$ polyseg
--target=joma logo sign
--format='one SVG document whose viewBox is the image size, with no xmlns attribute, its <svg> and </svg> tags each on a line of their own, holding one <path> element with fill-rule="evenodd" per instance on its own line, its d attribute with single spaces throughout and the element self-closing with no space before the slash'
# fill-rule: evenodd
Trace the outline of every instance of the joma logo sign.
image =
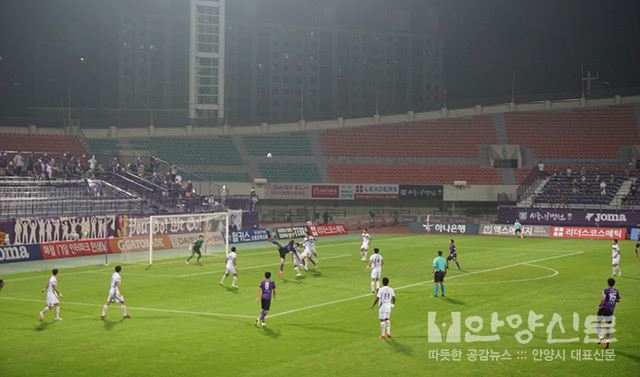
<svg viewBox="0 0 640 377">
<path fill-rule="evenodd" d="M 24 246 L 7 246 L 3 247 L 0 247 L 0 261 L 15 261 L 29 259 L 30 255 L 26 247 Z"/>
<path fill-rule="evenodd" d="M 586 221 L 605 222 L 627 222 L 627 218 L 625 214 L 611 213 L 587 213 L 585 217 Z"/>
</svg>

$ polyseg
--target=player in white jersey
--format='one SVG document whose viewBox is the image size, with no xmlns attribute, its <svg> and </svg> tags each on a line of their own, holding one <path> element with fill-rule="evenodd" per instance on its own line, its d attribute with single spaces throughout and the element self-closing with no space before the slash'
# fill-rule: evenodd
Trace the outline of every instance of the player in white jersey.
<svg viewBox="0 0 640 377">
<path fill-rule="evenodd" d="M 119 265 L 115 267 L 115 271 L 112 275 L 111 279 L 111 283 L 109 293 L 106 302 L 103 306 L 101 317 L 102 320 L 106 320 L 106 315 L 109 305 L 117 301 L 121 304 L 122 314 L 124 319 L 132 318 L 127 312 L 125 299 L 121 291 L 121 279 L 120 272 L 122 268 Z"/>
<path fill-rule="evenodd" d="M 612 272 L 611 276 L 613 276 L 617 273 L 618 276 L 621 276 L 620 260 L 621 258 L 620 250 L 617 239 L 613 239 L 611 248 L 612 258 Z"/>
<path fill-rule="evenodd" d="M 237 256 L 236 247 L 232 247 L 230 252 L 227 256 L 226 263 L 225 272 L 219 284 L 223 286 L 226 279 L 229 275 L 233 275 L 232 284 L 232 288 L 238 288 L 237 283 L 238 278 L 237 265 Z"/>
<path fill-rule="evenodd" d="M 57 277 L 59 270 L 57 269 L 52 269 L 52 274 L 46 286 L 42 289 L 42 293 L 43 292 L 47 291 L 46 307 L 39 313 L 39 319 L 43 322 L 45 313 L 53 307 L 55 307 L 55 320 L 58 321 L 63 319 L 60 316 L 59 298 L 63 297 L 62 293 L 58 291 L 57 284 Z"/>
<path fill-rule="evenodd" d="M 396 301 L 395 293 L 393 289 L 388 286 L 389 282 L 389 278 L 385 277 L 382 279 L 383 287 L 379 289 L 375 300 L 371 308 L 373 309 L 379 302 L 379 310 L 380 330 L 381 334 L 379 339 L 392 338 L 390 320 L 391 311 Z"/>
<path fill-rule="evenodd" d="M 301 243 L 294 243 L 290 253 L 292 255 L 294 270 L 296 273 L 296 277 L 301 277 L 302 275 L 301 270 L 307 270 L 302 253 L 299 252 L 302 247 Z"/>
<path fill-rule="evenodd" d="M 371 293 L 375 294 L 380 287 L 380 282 L 379 282 L 381 274 L 382 267 L 384 263 L 383 257 L 379 253 L 379 249 L 374 247 L 374 254 L 370 258 L 368 263 L 367 268 L 371 269 Z"/>
<path fill-rule="evenodd" d="M 305 237 L 304 241 L 302 243 L 303 248 L 304 246 L 304 250 L 301 255 L 303 262 L 303 264 L 305 271 L 308 271 L 308 262 L 310 262 L 318 269 L 318 264 L 315 244 L 316 238 L 312 235 L 308 233 Z"/>
<path fill-rule="evenodd" d="M 362 234 L 361 255 L 361 261 L 363 262 L 367 262 L 367 255 L 371 238 L 367 228 L 364 228 Z"/>
</svg>

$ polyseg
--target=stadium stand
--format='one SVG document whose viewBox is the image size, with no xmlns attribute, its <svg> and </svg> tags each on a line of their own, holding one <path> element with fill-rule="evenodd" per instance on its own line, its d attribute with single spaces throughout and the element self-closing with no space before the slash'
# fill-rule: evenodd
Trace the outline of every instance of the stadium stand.
<svg viewBox="0 0 640 377">
<path fill-rule="evenodd" d="M 151 149 L 155 155 L 166 161 L 173 162 L 179 165 L 209 165 L 213 163 L 224 165 L 242 165 L 243 162 L 236 146 L 232 141 L 230 137 L 221 137 L 219 138 L 154 138 L 149 140 L 149 144 Z"/>
<path fill-rule="evenodd" d="M 570 175 L 565 172 L 552 174 L 540 193 L 535 195 L 535 204 L 561 204 L 565 205 L 582 204 L 590 204 L 607 205 L 611 202 L 623 183 L 627 178 L 622 172 L 613 172 L 601 173 L 594 171 L 587 171 L 584 177 L 578 172 L 573 171 Z M 604 189 L 600 185 L 604 182 Z"/>
<path fill-rule="evenodd" d="M 383 156 L 392 157 L 396 156 L 407 157 L 479 157 L 479 145 L 497 143 L 495 131 L 490 116 L 475 116 L 474 117 L 441 119 L 432 121 L 388 125 L 376 125 L 357 128 L 325 131 L 321 133 L 321 144 L 324 154 L 328 156 Z"/>
<path fill-rule="evenodd" d="M 22 177 L 18 179 L 0 179 L 0 218 L 6 218 L 26 216 L 51 216 L 105 214 L 132 213 L 151 213 L 151 209 L 142 199 L 102 180 L 52 181 L 37 181 L 31 178 Z"/>
<path fill-rule="evenodd" d="M 278 156 L 308 156 L 312 155 L 311 143 L 307 134 L 303 133 L 293 133 L 289 134 L 265 135 L 258 135 L 244 136 L 242 139 L 249 155 L 256 156 L 263 156 L 270 152 L 277 153 Z"/>
<path fill-rule="evenodd" d="M 501 179 L 496 169 L 490 168 L 480 168 L 476 166 L 466 165 L 422 164 L 404 164 L 400 165 L 392 164 L 329 164 L 328 171 L 330 181 L 344 183 L 387 183 L 391 182 L 401 184 L 451 184 L 457 180 L 467 181 L 468 184 L 501 184 Z"/>
<path fill-rule="evenodd" d="M 79 155 L 87 154 L 88 152 L 86 148 L 78 138 L 74 136 L 52 135 L 9 134 L 0 134 L 0 150 L 11 151 L 17 151 L 42 153 L 45 152 L 53 156 L 68 152 L 72 154 Z"/>
<path fill-rule="evenodd" d="M 635 113 L 633 106 L 613 106 L 605 108 L 596 108 L 578 109 L 570 111 L 544 112 L 517 112 L 505 114 L 506 126 L 509 143 L 524 145 L 532 149 L 539 158 L 597 158 L 614 159 L 618 158 L 621 145 L 640 144 L 640 138 L 637 130 Z"/>
<path fill-rule="evenodd" d="M 262 163 L 258 166 L 264 178 L 271 182 L 291 182 L 300 183 L 305 182 L 307 183 L 320 182 L 321 178 L 316 164 L 276 163 Z"/>
</svg>

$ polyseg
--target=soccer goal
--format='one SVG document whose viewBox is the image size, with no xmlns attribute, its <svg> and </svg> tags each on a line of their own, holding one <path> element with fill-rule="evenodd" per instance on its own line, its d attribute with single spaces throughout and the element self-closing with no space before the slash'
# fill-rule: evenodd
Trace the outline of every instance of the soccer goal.
<svg viewBox="0 0 640 377">
<path fill-rule="evenodd" d="M 200 251 L 207 253 L 207 248 L 211 251 L 217 246 L 222 247 L 226 255 L 229 251 L 229 212 L 215 212 L 217 213 L 189 214 L 157 215 L 148 217 L 148 263 L 152 264 L 155 257 L 167 250 L 179 251 L 184 254 L 188 253 L 192 242 L 197 239 L 200 235 L 204 236 L 204 244 Z"/>
</svg>

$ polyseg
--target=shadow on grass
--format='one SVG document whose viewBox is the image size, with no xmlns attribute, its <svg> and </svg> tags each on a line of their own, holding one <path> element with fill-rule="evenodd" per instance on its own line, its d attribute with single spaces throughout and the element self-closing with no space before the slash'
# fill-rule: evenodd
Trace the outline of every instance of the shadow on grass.
<svg viewBox="0 0 640 377">
<path fill-rule="evenodd" d="M 262 326 L 264 327 L 261 327 L 262 332 L 261 333 L 274 339 L 276 339 L 280 337 L 280 331 L 275 331 L 272 329 L 266 326 Z"/>
<path fill-rule="evenodd" d="M 239 288 L 236 288 L 227 286 L 223 286 L 227 291 L 233 293 L 238 294 L 239 292 Z"/>
<path fill-rule="evenodd" d="M 458 305 L 465 305 L 465 302 L 460 300 L 455 299 L 447 296 L 441 298 L 448 303 Z"/>
<path fill-rule="evenodd" d="M 412 350 L 412 348 L 396 341 L 395 338 L 391 338 L 386 340 L 387 344 L 389 344 L 394 351 L 405 355 L 409 357 L 413 357 Z"/>
<path fill-rule="evenodd" d="M 108 331 L 112 330 L 115 326 L 125 321 L 125 319 L 123 318 L 118 321 L 111 321 L 107 319 L 104 320 L 104 329 Z"/>
<path fill-rule="evenodd" d="M 623 357 L 627 359 L 636 363 L 640 363 L 640 356 L 627 353 L 622 351 L 616 350 L 615 351 L 615 355 Z"/>
<path fill-rule="evenodd" d="M 628 279 L 635 280 L 640 280 L 640 277 L 625 275 L 626 276 L 619 278 L 622 279 L 626 279 L 624 280 Z"/>
<path fill-rule="evenodd" d="M 56 321 L 54 320 L 52 321 L 41 321 L 35 326 L 35 330 L 39 332 L 40 331 L 46 330 L 49 326 L 55 324 Z"/>
</svg>

